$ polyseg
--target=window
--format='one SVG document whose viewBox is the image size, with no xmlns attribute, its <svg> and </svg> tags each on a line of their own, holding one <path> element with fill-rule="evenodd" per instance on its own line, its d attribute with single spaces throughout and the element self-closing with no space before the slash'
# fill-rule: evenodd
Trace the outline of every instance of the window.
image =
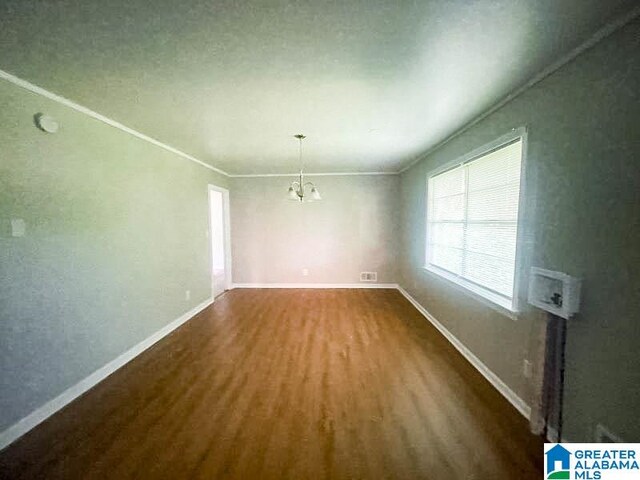
<svg viewBox="0 0 640 480">
<path fill-rule="evenodd" d="M 511 311 L 515 311 L 514 298 L 514 286 L 516 259 L 516 247 L 523 138 L 520 133 L 477 155 L 429 178 L 428 182 L 427 243 L 426 268 Z"/>
</svg>

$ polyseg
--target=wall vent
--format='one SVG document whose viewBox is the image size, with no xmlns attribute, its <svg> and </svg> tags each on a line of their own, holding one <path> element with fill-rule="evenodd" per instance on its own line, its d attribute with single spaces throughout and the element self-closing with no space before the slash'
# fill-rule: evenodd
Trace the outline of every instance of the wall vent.
<svg viewBox="0 0 640 480">
<path fill-rule="evenodd" d="M 363 282 L 377 282 L 377 272 L 361 272 L 360 275 L 360 281 Z"/>
</svg>

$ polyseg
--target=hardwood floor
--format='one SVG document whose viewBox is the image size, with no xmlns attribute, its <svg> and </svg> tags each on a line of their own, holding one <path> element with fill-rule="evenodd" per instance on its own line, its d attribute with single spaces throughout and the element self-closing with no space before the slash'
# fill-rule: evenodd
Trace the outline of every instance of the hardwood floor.
<svg viewBox="0 0 640 480">
<path fill-rule="evenodd" d="M 0 453 L 1 478 L 201 479 L 348 479 L 538 479 L 542 477 L 542 440 L 529 434 L 525 419 L 395 290 L 270 290 L 231 290 L 196 317 L 63 410 Z"/>
</svg>

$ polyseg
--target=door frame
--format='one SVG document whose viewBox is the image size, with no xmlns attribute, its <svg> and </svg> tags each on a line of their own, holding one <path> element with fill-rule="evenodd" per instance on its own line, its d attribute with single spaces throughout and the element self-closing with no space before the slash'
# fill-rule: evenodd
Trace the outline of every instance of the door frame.
<svg viewBox="0 0 640 480">
<path fill-rule="evenodd" d="M 223 236 L 224 240 L 225 260 L 224 258 L 225 276 L 225 291 L 231 289 L 232 283 L 232 265 L 231 244 L 230 221 L 230 207 L 229 190 L 213 184 L 209 184 L 207 197 L 208 201 L 208 233 L 207 237 L 210 256 L 209 257 L 209 265 L 211 288 L 211 294 L 212 300 L 215 300 L 212 259 L 213 259 L 212 230 L 211 219 L 212 215 L 211 206 L 211 192 L 214 191 L 222 193 L 223 222 L 224 234 Z"/>
</svg>

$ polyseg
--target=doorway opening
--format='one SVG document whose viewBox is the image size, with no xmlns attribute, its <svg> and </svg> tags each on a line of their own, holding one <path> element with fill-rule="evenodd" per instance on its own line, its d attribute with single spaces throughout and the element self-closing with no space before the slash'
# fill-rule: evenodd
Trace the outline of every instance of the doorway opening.
<svg viewBox="0 0 640 480">
<path fill-rule="evenodd" d="M 231 263 L 229 217 L 229 194 L 228 190 L 213 185 L 209 185 L 209 230 L 211 269 L 212 295 L 214 299 L 230 288 L 231 284 Z"/>
</svg>

